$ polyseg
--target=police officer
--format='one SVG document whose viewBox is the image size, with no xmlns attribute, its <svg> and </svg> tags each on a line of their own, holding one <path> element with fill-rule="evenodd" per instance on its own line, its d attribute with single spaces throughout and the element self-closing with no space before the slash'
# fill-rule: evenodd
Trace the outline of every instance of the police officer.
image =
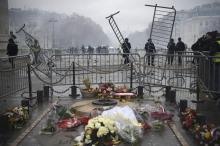
<svg viewBox="0 0 220 146">
<path fill-rule="evenodd" d="M 123 52 L 124 54 L 123 53 L 124 60 L 124 64 L 128 64 L 129 62 L 129 55 L 131 47 L 131 45 L 128 38 L 125 38 L 125 41 L 122 45 Z"/>
<path fill-rule="evenodd" d="M 178 64 L 181 65 L 182 63 L 182 57 L 183 51 L 187 50 L 186 49 L 185 44 L 182 42 L 180 37 L 179 36 L 178 41 L 176 45 L 175 51 L 177 52 L 178 56 Z"/>
<path fill-rule="evenodd" d="M 148 56 L 147 61 L 149 66 L 150 65 L 154 66 L 154 60 L 155 54 L 154 54 L 156 51 L 155 47 L 151 39 L 149 38 L 147 43 L 145 45 L 145 49 L 146 53 Z"/>
<path fill-rule="evenodd" d="M 168 61 L 168 65 L 172 65 L 174 57 L 175 47 L 174 39 L 171 38 L 167 46 L 168 50 L 167 54 L 168 56 L 167 57 Z"/>
</svg>

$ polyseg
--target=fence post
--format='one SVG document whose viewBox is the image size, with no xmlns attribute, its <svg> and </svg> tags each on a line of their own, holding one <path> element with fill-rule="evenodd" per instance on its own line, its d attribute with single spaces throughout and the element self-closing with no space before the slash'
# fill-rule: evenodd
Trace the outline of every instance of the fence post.
<svg viewBox="0 0 220 146">
<path fill-rule="evenodd" d="M 50 95 L 50 99 L 52 103 L 53 100 L 53 77 L 52 79 L 53 75 L 52 66 L 53 68 L 52 62 L 52 58 L 49 62 L 49 66 L 50 76 L 49 74 L 50 80 L 50 92 L 51 90 Z"/>
<path fill-rule="evenodd" d="M 50 87 L 48 86 L 44 86 L 43 89 L 43 93 L 44 91 L 43 95 L 46 100 L 49 100 L 49 93 Z"/>
<path fill-rule="evenodd" d="M 27 65 L 28 72 L 27 70 L 28 75 L 28 79 L 29 89 L 29 98 L 32 99 L 32 86 L 31 73 L 31 67 L 29 63 Z"/>
<path fill-rule="evenodd" d="M 168 102 L 170 101 L 170 98 L 171 86 L 166 86 L 166 88 L 165 93 L 166 91 L 165 96 L 165 101 Z"/>
<path fill-rule="evenodd" d="M 142 86 L 138 86 L 138 97 L 143 98 L 144 93 L 143 92 L 144 87 Z"/>
<path fill-rule="evenodd" d="M 75 64 L 73 61 L 73 65 L 72 69 L 73 77 L 72 75 L 73 79 L 72 82 L 73 80 L 73 85 L 71 87 L 71 94 L 68 96 L 75 97 L 79 96 L 77 93 L 77 89 L 75 81 Z"/>
<path fill-rule="evenodd" d="M 133 63 L 131 63 L 130 76 L 130 89 L 134 88 L 133 87 Z"/>
</svg>

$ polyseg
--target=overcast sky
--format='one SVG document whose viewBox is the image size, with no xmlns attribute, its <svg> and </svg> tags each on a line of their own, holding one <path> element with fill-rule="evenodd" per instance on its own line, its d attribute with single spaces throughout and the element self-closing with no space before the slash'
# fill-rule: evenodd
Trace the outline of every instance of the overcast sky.
<svg viewBox="0 0 220 146">
<path fill-rule="evenodd" d="M 138 31 L 142 30 L 147 27 L 152 20 L 153 8 L 145 7 L 144 4 L 157 4 L 163 6 L 167 6 L 169 7 L 173 5 L 177 10 L 193 8 L 195 6 L 216 1 L 220 1 L 220 0 L 9 0 L 9 8 L 20 8 L 24 9 L 32 8 L 36 8 L 44 10 L 57 12 L 60 13 L 64 13 L 70 15 L 74 13 L 88 17 L 89 17 L 97 23 L 100 24 L 105 32 L 108 33 L 112 31 L 105 17 L 112 13 L 120 10 L 120 12 L 115 18 L 119 26 L 123 32 L 129 33 L 134 31 Z M 129 34 L 124 34 L 127 35 Z"/>
</svg>

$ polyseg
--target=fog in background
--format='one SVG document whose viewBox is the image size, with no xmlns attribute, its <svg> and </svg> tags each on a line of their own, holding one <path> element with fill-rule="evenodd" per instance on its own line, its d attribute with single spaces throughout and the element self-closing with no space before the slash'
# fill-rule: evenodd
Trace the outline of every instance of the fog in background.
<svg viewBox="0 0 220 146">
<path fill-rule="evenodd" d="M 177 10 L 186 9 L 190 9 L 198 5 L 206 3 L 210 3 L 216 1 L 220 1 L 220 0 L 9 0 L 9 8 L 21 8 L 23 9 L 36 8 L 44 10 L 57 12 L 60 13 L 64 13 L 69 15 L 73 13 L 76 13 L 84 16 L 89 17 L 97 23 L 100 24 L 105 32 L 111 32 L 110 28 L 105 18 L 107 16 L 112 13 L 120 10 L 122 12 L 115 17 L 121 29 L 129 33 L 134 31 L 141 30 L 147 27 L 148 23 L 152 21 L 153 8 L 145 7 L 144 4 L 156 4 L 169 7 L 174 5 Z"/>
<path fill-rule="evenodd" d="M 153 5 L 157 4 L 163 6 L 172 7 L 170 6 L 175 6 L 176 10 L 180 10 L 184 9 L 185 10 L 190 9 L 198 5 L 201 5 L 207 3 L 215 2 L 220 0 L 9 0 L 9 8 L 19 8 L 27 10 L 28 9 L 33 9 L 37 8 L 38 9 L 43 10 L 70 15 L 74 13 L 87 17 L 91 18 L 93 21 L 101 26 L 103 30 L 113 42 L 117 42 L 109 25 L 107 19 L 105 19 L 106 16 L 117 11 L 121 11 L 115 18 L 116 22 L 118 23 L 119 27 L 124 35 L 127 36 L 131 33 L 138 31 L 142 31 L 146 29 L 152 21 L 153 11 L 155 9 L 143 5 L 147 4 L 151 4 Z"/>
</svg>

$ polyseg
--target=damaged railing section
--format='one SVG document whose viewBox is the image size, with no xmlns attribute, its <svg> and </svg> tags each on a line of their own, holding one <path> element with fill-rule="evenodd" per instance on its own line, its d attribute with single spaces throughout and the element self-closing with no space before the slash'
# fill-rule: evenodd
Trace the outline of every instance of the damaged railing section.
<svg viewBox="0 0 220 146">
<path fill-rule="evenodd" d="M 171 55 L 159 54 L 147 54 L 145 55 L 143 65 L 142 63 L 143 69 L 143 84 L 150 86 L 164 86 L 162 87 L 170 86 L 175 88 L 186 89 L 194 89 L 196 88 L 197 74 L 197 64 L 193 63 L 194 61 L 194 57 L 193 52 L 183 52 L 182 55 L 175 54 Z"/>
</svg>

